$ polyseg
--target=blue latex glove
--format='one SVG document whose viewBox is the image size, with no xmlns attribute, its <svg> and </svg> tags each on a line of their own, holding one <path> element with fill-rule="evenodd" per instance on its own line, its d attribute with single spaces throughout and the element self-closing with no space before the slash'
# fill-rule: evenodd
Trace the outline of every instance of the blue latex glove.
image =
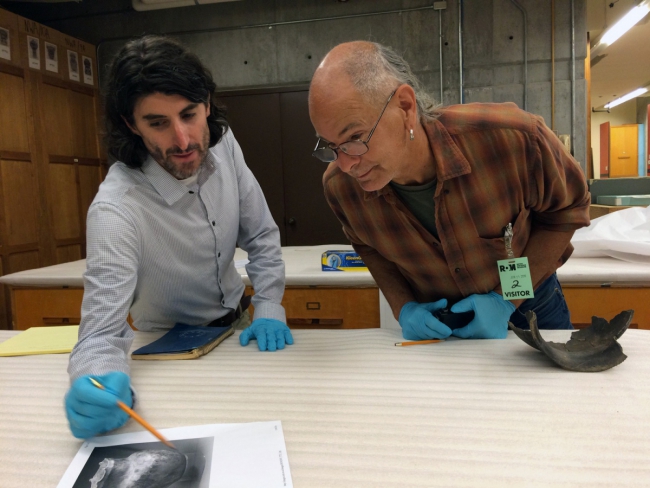
<svg viewBox="0 0 650 488">
<path fill-rule="evenodd" d="M 102 390 L 91 383 L 90 376 L 83 376 L 74 381 L 65 398 L 65 405 L 66 413 L 72 433 L 76 438 L 85 439 L 119 428 L 127 422 L 129 416 L 116 405 L 118 399 L 130 407 L 133 403 L 129 376 L 121 372 L 113 372 L 100 376 L 91 376 L 107 389 Z"/>
<path fill-rule="evenodd" d="M 277 349 L 284 349 L 285 344 L 291 345 L 294 343 L 292 335 L 287 325 L 279 320 L 266 318 L 260 318 L 254 320 L 250 326 L 242 331 L 239 338 L 242 346 L 248 345 L 250 339 L 257 338 L 258 347 L 260 351 L 274 351 Z"/>
<path fill-rule="evenodd" d="M 430 303 L 407 302 L 402 308 L 399 315 L 398 321 L 402 329 L 404 338 L 410 340 L 444 339 L 451 335 L 451 329 L 434 317 L 432 313 L 447 306 L 447 299 L 443 299 Z"/>
<path fill-rule="evenodd" d="M 461 300 L 451 307 L 451 312 L 464 312 L 472 310 L 475 312 L 475 317 L 467 326 L 457 329 L 452 332 L 453 335 L 460 338 L 466 338 L 501 339 L 506 338 L 508 330 L 508 322 L 510 317 L 516 308 L 510 301 L 504 300 L 502 296 L 492 291 L 487 294 L 473 294 Z"/>
</svg>

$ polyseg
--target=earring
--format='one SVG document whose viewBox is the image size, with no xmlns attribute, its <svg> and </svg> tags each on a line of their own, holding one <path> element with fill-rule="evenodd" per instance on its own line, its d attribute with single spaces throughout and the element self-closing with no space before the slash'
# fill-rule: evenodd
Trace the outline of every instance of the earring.
<svg viewBox="0 0 650 488">
<path fill-rule="evenodd" d="M 410 132 L 410 140 L 413 141 L 415 137 L 414 138 L 414 133 L 413 129 L 410 129 L 409 134 Z"/>
</svg>

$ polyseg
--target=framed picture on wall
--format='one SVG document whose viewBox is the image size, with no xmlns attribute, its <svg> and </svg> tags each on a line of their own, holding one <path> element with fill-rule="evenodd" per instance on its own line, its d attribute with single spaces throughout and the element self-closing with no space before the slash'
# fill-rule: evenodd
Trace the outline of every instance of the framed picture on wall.
<svg viewBox="0 0 650 488">
<path fill-rule="evenodd" d="M 78 53 L 73 51 L 67 50 L 68 61 L 69 75 L 69 79 L 75 81 L 80 81 L 78 56 Z"/>
<path fill-rule="evenodd" d="M 8 29 L 0 27 L 0 59 L 11 60 L 11 51 L 10 40 L 11 42 L 9 31 Z"/>
<path fill-rule="evenodd" d="M 83 72 L 83 80 L 85 84 L 94 85 L 92 59 L 86 56 L 82 56 Z"/>
<path fill-rule="evenodd" d="M 29 67 L 35 69 L 40 69 L 40 43 L 39 39 L 31 36 L 27 36 L 28 60 Z"/>
<path fill-rule="evenodd" d="M 45 54 L 45 70 L 58 73 L 58 46 L 54 44 L 48 42 L 44 42 Z"/>
</svg>

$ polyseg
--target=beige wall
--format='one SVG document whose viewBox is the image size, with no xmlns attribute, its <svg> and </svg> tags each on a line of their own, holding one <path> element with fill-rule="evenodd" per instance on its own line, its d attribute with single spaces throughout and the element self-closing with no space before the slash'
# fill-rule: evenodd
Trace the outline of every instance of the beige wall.
<svg viewBox="0 0 650 488">
<path fill-rule="evenodd" d="M 591 141 L 593 152 L 594 177 L 599 179 L 600 163 L 600 125 L 608 121 L 613 126 L 617 126 L 627 124 L 633 124 L 637 123 L 637 111 L 636 98 L 613 108 L 610 113 L 604 112 L 592 112 L 591 117 Z"/>
</svg>

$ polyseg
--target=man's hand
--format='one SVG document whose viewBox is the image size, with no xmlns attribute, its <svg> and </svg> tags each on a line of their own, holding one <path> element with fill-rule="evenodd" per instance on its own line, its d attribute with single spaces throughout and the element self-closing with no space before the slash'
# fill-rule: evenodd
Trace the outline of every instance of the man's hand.
<svg viewBox="0 0 650 488">
<path fill-rule="evenodd" d="M 507 335 L 509 318 L 515 310 L 515 306 L 500 295 L 492 291 L 487 294 L 474 294 L 467 297 L 458 302 L 451 307 L 451 312 L 457 313 L 473 310 L 475 313 L 475 318 L 466 326 L 455 330 L 451 333 L 456 337 L 463 338 L 504 339 Z"/>
<path fill-rule="evenodd" d="M 290 345 L 294 343 L 290 330 L 286 324 L 276 319 L 261 318 L 254 320 L 250 326 L 242 331 L 239 338 L 242 346 L 247 346 L 251 338 L 257 339 L 258 347 L 260 351 L 275 351 L 278 349 L 284 349 L 285 344 Z"/>
<path fill-rule="evenodd" d="M 90 376 L 83 376 L 74 381 L 65 398 L 65 408 L 71 431 L 74 436 L 81 439 L 86 439 L 118 428 L 125 424 L 129 416 L 116 405 L 118 399 L 130 407 L 133 403 L 129 376 L 121 372 L 113 372 L 100 376 L 92 376 L 107 389 L 103 390 L 91 384 Z"/>
<path fill-rule="evenodd" d="M 452 332 L 450 328 L 434 317 L 432 313 L 447 306 L 447 299 L 442 299 L 436 302 L 420 304 L 414 301 L 406 303 L 402 308 L 400 312 L 398 321 L 402 328 L 404 338 L 410 340 L 444 339 L 450 336 Z"/>
</svg>

